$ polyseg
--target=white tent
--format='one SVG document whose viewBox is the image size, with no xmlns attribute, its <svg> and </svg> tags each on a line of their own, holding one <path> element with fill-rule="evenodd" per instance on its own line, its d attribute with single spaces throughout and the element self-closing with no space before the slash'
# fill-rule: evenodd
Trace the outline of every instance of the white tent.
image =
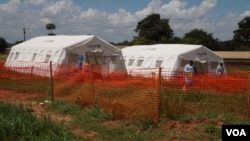
<svg viewBox="0 0 250 141">
<path fill-rule="evenodd" d="M 49 67 L 49 62 L 51 61 L 53 65 L 53 73 L 57 71 L 62 65 L 74 66 L 87 64 L 91 64 L 100 65 L 106 68 L 106 73 L 110 73 L 117 70 L 120 71 L 126 71 L 125 67 L 122 53 L 120 49 L 114 46 L 100 38 L 96 36 L 92 35 L 58 35 L 54 36 L 46 36 L 36 37 L 19 44 L 12 47 L 9 55 L 6 61 L 5 66 L 10 67 L 32 67 L 37 68 L 42 64 Z M 49 69 L 44 67 L 40 69 Z"/>
<path fill-rule="evenodd" d="M 224 65 L 223 58 L 216 54 L 211 50 L 202 45 L 195 45 L 175 44 L 157 44 L 153 45 L 144 45 L 130 46 L 122 49 L 123 56 L 124 54 L 125 65 L 129 74 L 133 71 L 139 70 L 147 68 L 157 68 L 161 67 L 170 72 L 182 72 L 186 64 L 191 60 L 193 60 L 198 71 L 204 73 L 208 72 L 209 73 L 215 73 L 217 68 L 218 62 L 222 62 Z"/>
</svg>

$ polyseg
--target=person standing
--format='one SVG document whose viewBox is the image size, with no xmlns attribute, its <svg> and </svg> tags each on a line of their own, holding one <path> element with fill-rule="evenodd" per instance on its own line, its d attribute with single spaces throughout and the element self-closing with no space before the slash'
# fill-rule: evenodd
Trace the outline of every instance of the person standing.
<svg viewBox="0 0 250 141">
<path fill-rule="evenodd" d="M 221 75 L 225 73 L 224 72 L 225 70 L 222 62 L 220 62 L 216 69 L 216 73 L 217 75 Z"/>
<path fill-rule="evenodd" d="M 78 69 L 80 69 L 81 70 L 83 66 L 83 63 L 84 59 L 83 55 L 79 55 L 78 65 Z"/>
<path fill-rule="evenodd" d="M 184 68 L 184 71 L 185 75 L 184 73 L 185 77 L 185 85 L 183 86 L 183 90 L 186 90 L 186 86 L 187 87 L 193 86 L 194 80 L 193 79 L 194 71 L 195 71 L 194 67 L 194 63 L 191 59 L 188 64 L 186 64 Z"/>
</svg>

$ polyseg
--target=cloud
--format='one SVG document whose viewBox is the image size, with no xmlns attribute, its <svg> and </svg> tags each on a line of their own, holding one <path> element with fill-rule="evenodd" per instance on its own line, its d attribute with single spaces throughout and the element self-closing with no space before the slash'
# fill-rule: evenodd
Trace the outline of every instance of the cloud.
<svg viewBox="0 0 250 141">
<path fill-rule="evenodd" d="M 80 7 L 75 5 L 73 2 L 74 1 L 66 0 L 60 0 L 62 1 L 51 2 L 47 3 L 45 7 L 42 10 L 40 14 L 41 18 L 54 19 L 59 19 L 59 20 L 64 22 L 66 20 L 70 20 L 74 19 L 80 15 L 81 11 Z"/>
<path fill-rule="evenodd" d="M 32 5 L 41 5 L 41 4 L 46 2 L 46 0 L 25 0 L 24 4 L 25 3 Z"/>
<path fill-rule="evenodd" d="M 246 11 L 242 14 L 240 15 L 243 17 L 248 17 L 246 16 L 250 17 L 250 11 Z"/>
<path fill-rule="evenodd" d="M 85 34 L 94 34 L 108 41 L 117 42 L 122 42 L 126 40 L 130 41 L 136 34 L 134 30 L 139 22 L 148 15 L 152 13 L 159 13 L 162 18 L 169 19 L 170 25 L 176 36 L 182 36 L 186 33 L 195 28 L 202 29 L 212 34 L 217 38 L 225 40 L 232 38 L 232 32 L 237 28 L 237 24 L 245 15 L 250 15 L 250 11 L 246 11 L 240 14 L 229 13 L 218 21 L 214 21 L 211 16 L 211 12 L 217 5 L 217 0 L 204 0 L 200 3 L 196 5 L 189 5 L 188 1 L 176 0 L 171 0 L 164 4 L 162 0 L 151 0 L 146 7 L 133 13 L 130 12 L 125 9 L 119 9 L 115 12 L 111 13 L 100 9 L 90 8 L 83 11 L 80 6 L 76 5 L 73 0 L 57 0 L 53 1 L 49 0 L 11 0 L 0 5 L 0 36 L 6 38 L 8 42 L 13 42 L 23 40 L 23 27 L 27 28 L 27 38 L 31 38 L 36 36 L 47 35 L 48 31 L 46 30 L 45 25 L 50 22 L 54 23 L 56 26 L 55 34 L 62 34 L 74 35 Z"/>
<path fill-rule="evenodd" d="M 127 11 L 123 9 L 118 9 L 120 10 L 116 13 L 109 15 L 107 20 L 110 21 L 111 24 L 117 27 L 120 26 L 131 26 L 129 25 L 133 24 L 137 22 L 137 20 L 134 15 L 133 15 L 129 12 L 127 12 Z"/>
<path fill-rule="evenodd" d="M 242 13 L 238 15 L 239 14 L 231 13 L 231 12 L 227 14 L 224 18 L 219 21 L 218 23 L 214 24 L 215 27 L 213 31 L 211 32 L 215 33 L 213 34 L 220 38 L 220 40 L 225 40 L 232 39 L 233 37 L 233 33 L 235 29 L 236 31 L 239 27 L 238 26 L 238 22 L 239 22 L 244 18 L 247 16 L 250 16 L 250 11 L 246 11 Z"/>
<path fill-rule="evenodd" d="M 161 5 L 162 4 L 162 0 L 151 0 L 151 1 L 147 6 L 147 7 L 142 10 L 136 12 L 135 15 L 136 17 L 140 19 L 140 20 L 144 18 L 148 15 L 152 13 L 159 13 L 158 10 L 158 9 Z"/>
<path fill-rule="evenodd" d="M 163 5 L 161 0 L 152 0 L 148 5 L 147 7 L 140 11 L 137 11 L 135 14 L 137 17 L 142 18 L 151 13 L 159 13 L 161 16 L 161 18 L 165 18 L 170 20 L 170 23 L 169 23 L 171 27 L 174 31 L 175 35 L 180 36 L 196 28 L 201 29 L 213 28 L 212 24 L 210 24 L 207 16 L 206 15 L 216 6 L 217 2 L 217 0 L 206 0 L 202 1 L 200 5 L 196 5 L 194 6 L 188 7 L 188 3 L 185 1 L 176 0 L 172 0 L 168 3 L 164 4 Z"/>
<path fill-rule="evenodd" d="M 0 4 L 0 15 L 3 16 L 16 14 L 16 12 L 21 2 L 19 1 L 21 0 L 12 0 L 8 1 L 8 2 L 4 4 Z"/>
</svg>

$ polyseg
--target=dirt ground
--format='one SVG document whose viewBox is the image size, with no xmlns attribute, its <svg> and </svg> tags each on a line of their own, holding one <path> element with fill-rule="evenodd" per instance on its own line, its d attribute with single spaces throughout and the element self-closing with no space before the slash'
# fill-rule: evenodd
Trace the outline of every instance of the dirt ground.
<svg viewBox="0 0 250 141">
<path fill-rule="evenodd" d="M 45 116 L 50 118 L 54 122 L 62 124 L 69 128 L 74 135 L 90 139 L 91 140 L 95 141 L 98 134 L 97 132 L 91 131 L 82 130 L 81 128 L 76 126 L 72 126 L 72 120 L 73 120 L 71 116 L 67 115 L 58 114 L 49 109 L 47 105 L 49 102 L 48 103 L 44 102 L 39 102 L 26 99 L 30 97 L 30 95 L 20 94 L 22 93 L 13 94 L 13 92 L 11 92 L 11 94 L 6 91 L 0 90 L 0 100 L 2 101 L 6 101 L 17 104 L 21 104 L 29 108 L 34 115 L 38 118 L 44 118 Z M 198 127 L 200 123 L 215 124 L 219 127 L 224 123 L 221 121 L 216 122 L 218 123 L 213 123 L 208 119 L 204 118 L 194 122 L 186 123 L 181 122 L 167 119 L 160 125 L 159 129 L 164 131 L 173 130 L 177 131 L 180 133 L 194 135 L 200 134 L 204 134 L 204 132 L 200 131 Z M 107 121 L 103 123 L 104 125 L 109 126 L 115 126 L 119 124 L 123 121 L 119 121 L 117 120 L 115 121 Z M 174 139 L 171 141 L 187 141 L 189 140 L 178 139 Z M 167 139 L 160 139 L 156 141 L 164 141 Z"/>
</svg>

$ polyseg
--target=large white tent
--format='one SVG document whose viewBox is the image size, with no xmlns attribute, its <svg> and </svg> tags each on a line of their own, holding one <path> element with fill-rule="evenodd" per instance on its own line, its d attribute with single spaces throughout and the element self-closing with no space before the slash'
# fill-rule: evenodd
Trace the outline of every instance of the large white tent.
<svg viewBox="0 0 250 141">
<path fill-rule="evenodd" d="M 55 36 L 42 36 L 33 38 L 22 43 L 16 45 L 12 47 L 9 55 L 6 61 L 5 66 L 10 67 L 32 67 L 37 68 L 43 64 L 49 67 L 49 62 L 52 62 L 53 66 L 53 73 L 60 69 L 60 66 L 64 65 L 64 66 L 68 65 L 69 66 L 75 65 L 75 66 L 83 64 L 89 64 L 100 65 L 106 68 L 106 73 L 110 73 L 114 71 L 126 71 L 125 67 L 122 53 L 120 49 L 114 46 L 100 38 L 96 36 L 92 35 L 57 35 Z"/>
<path fill-rule="evenodd" d="M 143 45 L 129 46 L 122 49 L 122 52 L 124 56 L 125 64 L 128 73 L 135 72 L 133 71 L 149 68 L 157 68 L 161 67 L 170 72 L 183 72 L 184 66 L 191 60 L 193 60 L 198 71 L 204 73 L 208 72 L 209 73 L 215 73 L 218 63 L 222 62 L 224 65 L 223 58 L 218 55 L 211 50 L 206 47 L 202 45 L 197 45 L 175 44 L 156 44 L 154 45 Z"/>
</svg>

